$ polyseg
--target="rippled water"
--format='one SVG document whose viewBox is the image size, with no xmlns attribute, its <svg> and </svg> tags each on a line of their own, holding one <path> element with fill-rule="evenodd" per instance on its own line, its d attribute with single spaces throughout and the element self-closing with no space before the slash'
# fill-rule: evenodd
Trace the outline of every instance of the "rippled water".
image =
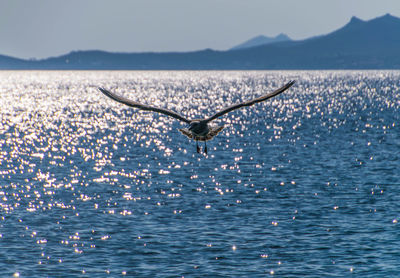
<svg viewBox="0 0 400 278">
<path fill-rule="evenodd" d="M 400 255 L 398 244 L 400 237 L 400 72 L 304 71 L 260 72 L 80 72 L 2 71 L 0 75 L 0 268 L 2 275 L 26 277 L 116 277 L 120 276 L 143 277 L 297 277 L 301 276 L 316 277 L 394 277 L 399 275 Z M 131 109 L 104 97 L 95 87 L 102 86 L 132 99 L 172 109 L 189 117 L 205 116 L 235 102 L 252 98 L 282 85 L 292 79 L 298 80 L 290 90 L 270 101 L 230 113 L 216 122 L 225 125 L 225 129 L 208 145 L 209 156 L 197 154 L 195 144 L 176 130 L 184 125 L 165 116 Z"/>
</svg>

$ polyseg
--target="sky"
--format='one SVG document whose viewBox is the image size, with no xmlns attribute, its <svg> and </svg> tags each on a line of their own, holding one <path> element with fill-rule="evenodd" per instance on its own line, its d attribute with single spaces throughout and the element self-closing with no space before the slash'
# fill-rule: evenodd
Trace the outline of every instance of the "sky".
<svg viewBox="0 0 400 278">
<path fill-rule="evenodd" d="M 189 51 L 205 49 L 226 50 L 258 35 L 274 36 L 283 33 L 296 40 L 332 32 L 349 22 L 352 16 L 367 20 L 387 14 L 400 17 L 400 0 L 394 0 L 200 0 L 80 0 L 0 0 L 0 54 L 27 59 L 34 58 L 38 59 L 61 55 L 78 50 L 102 50 L 116 52 L 148 52 Z"/>
</svg>

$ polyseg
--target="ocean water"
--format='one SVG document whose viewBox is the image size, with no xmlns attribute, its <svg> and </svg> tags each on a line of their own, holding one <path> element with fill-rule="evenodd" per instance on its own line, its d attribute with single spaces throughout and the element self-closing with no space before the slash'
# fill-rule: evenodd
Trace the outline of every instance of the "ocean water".
<svg viewBox="0 0 400 278">
<path fill-rule="evenodd" d="M 75 71 L 2 71 L 0 77 L 0 277 L 17 277 L 400 277 L 400 71 L 305 71 L 205 72 Z M 171 109 L 191 118 L 207 116 L 228 105 L 255 97 L 283 85 L 290 80 L 298 82 L 286 92 L 269 101 L 232 112 L 215 121 L 226 128 L 208 144 L 208 155 L 198 154 L 194 142 L 181 135 L 177 129 L 186 125 L 163 115 L 132 109 L 107 98 L 96 89 L 101 86 L 135 100 Z"/>
</svg>

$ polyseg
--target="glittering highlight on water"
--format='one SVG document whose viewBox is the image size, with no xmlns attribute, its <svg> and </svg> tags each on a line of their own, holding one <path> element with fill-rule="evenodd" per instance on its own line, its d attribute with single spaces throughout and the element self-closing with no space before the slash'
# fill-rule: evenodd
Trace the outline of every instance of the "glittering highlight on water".
<svg viewBox="0 0 400 278">
<path fill-rule="evenodd" d="M 0 249 L 0 268 L 7 277 L 116 277 L 120 276 L 139 277 L 302 277 L 351 276 L 360 277 L 395 277 L 400 267 L 398 248 L 400 208 L 400 71 L 359 71 L 189 72 L 91 71 L 2 71 L 0 75 Z M 270 101 L 233 112 L 218 121 L 226 127 L 209 145 L 209 156 L 196 154 L 195 145 L 177 131 L 183 125 L 162 115 L 131 109 L 106 98 L 96 90 L 103 86 L 131 99 L 173 110 L 191 118 L 200 118 L 236 102 L 251 99 L 280 86 L 289 80 L 298 80 L 290 90 Z"/>
</svg>

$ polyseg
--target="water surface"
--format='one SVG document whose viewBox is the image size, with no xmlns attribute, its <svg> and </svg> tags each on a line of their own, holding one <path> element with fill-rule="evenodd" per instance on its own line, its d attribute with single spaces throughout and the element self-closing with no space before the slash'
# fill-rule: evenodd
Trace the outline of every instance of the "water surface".
<svg viewBox="0 0 400 278">
<path fill-rule="evenodd" d="M 270 277 L 396 277 L 400 268 L 400 254 L 398 250 L 400 210 L 400 71 L 360 71 L 189 72 L 91 71 L 2 71 L 0 76 L 0 270 L 4 276 L 37 277 Z M 163 115 L 134 110 L 106 98 L 96 88 L 101 86 L 135 100 L 171 109 L 193 119 L 209 115 L 228 105 L 255 97 L 278 87 L 293 79 L 298 82 L 285 93 L 267 102 L 235 111 L 215 122 L 226 127 L 216 138 L 208 143 L 209 156 L 197 154 L 195 143 L 182 136 L 177 129 L 185 125 Z"/>
</svg>

